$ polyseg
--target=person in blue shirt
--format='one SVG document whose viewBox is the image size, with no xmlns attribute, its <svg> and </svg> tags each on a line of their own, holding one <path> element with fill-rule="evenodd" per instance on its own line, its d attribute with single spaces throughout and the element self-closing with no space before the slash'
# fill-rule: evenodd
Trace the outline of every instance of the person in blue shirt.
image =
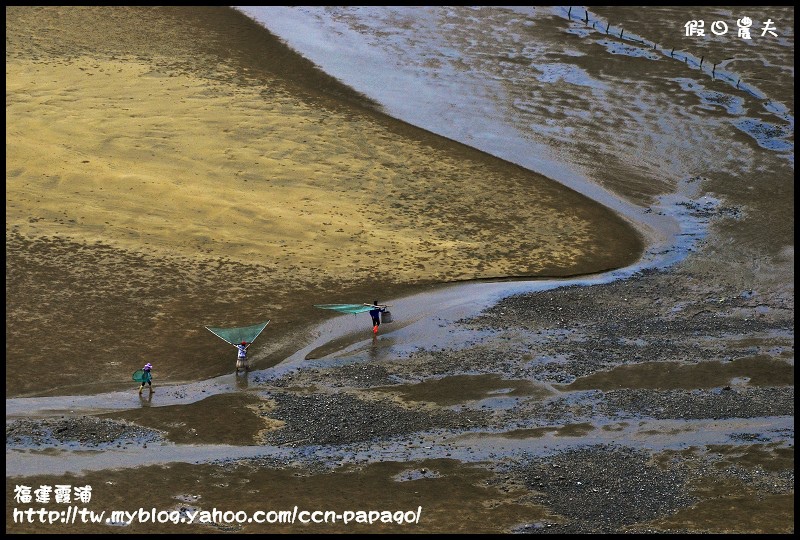
<svg viewBox="0 0 800 540">
<path fill-rule="evenodd" d="M 374 308 L 369 311 L 373 324 L 373 334 L 378 334 L 378 329 L 381 323 L 381 313 L 385 312 L 386 308 L 378 305 L 378 301 L 374 300 L 373 304 Z"/>
<path fill-rule="evenodd" d="M 152 366 L 150 363 L 146 363 L 143 368 L 144 376 L 142 380 L 141 385 L 139 389 L 139 394 L 141 394 L 144 388 L 145 384 L 148 384 L 150 392 L 153 393 L 152 382 L 152 376 L 151 372 Z"/>
</svg>

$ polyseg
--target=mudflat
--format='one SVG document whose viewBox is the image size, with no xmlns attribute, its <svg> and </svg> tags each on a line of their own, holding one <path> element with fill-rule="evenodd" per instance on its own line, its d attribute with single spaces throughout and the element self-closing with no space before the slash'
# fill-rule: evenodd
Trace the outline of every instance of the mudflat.
<svg viewBox="0 0 800 540">
<path fill-rule="evenodd" d="M 11 8 L 7 12 L 7 342 L 9 395 L 84 393 L 125 388 L 129 374 L 149 360 L 163 382 L 197 380 L 230 372 L 236 351 L 211 335 L 202 326 L 247 326 L 270 318 L 268 330 L 249 352 L 259 368 L 277 363 L 306 339 L 307 328 L 331 316 L 312 307 L 316 303 L 373 301 L 432 284 L 480 278 L 581 275 L 627 265 L 642 253 L 642 240 L 632 226 L 602 206 L 539 175 L 377 113 L 374 104 L 314 68 L 244 16 L 228 8 Z M 39 336 L 33 348 L 28 336 Z"/>
<path fill-rule="evenodd" d="M 645 246 L 635 228 L 604 207 L 531 172 L 388 118 L 373 103 L 318 71 L 240 15 L 226 8 L 7 7 L 7 327 L 6 532 L 190 532 L 789 533 L 794 532 L 794 378 L 793 235 L 760 213 L 725 222 L 725 207 L 706 217 L 726 223 L 683 262 L 666 270 L 648 270 L 611 283 L 526 293 L 506 298 L 480 314 L 444 325 L 435 317 L 389 323 L 376 338 L 327 344 L 325 359 L 285 371 L 268 369 L 312 341 L 315 325 L 331 315 L 313 308 L 313 303 L 398 298 L 458 281 L 590 275 L 636 262 Z M 92 486 L 92 501 L 72 504 L 97 512 L 142 511 L 132 522 L 56 523 L 18 517 L 26 509 L 64 510 L 70 505 L 19 500 L 18 487 Z M 201 512 L 290 512 L 298 511 L 387 511 L 374 521 L 264 522 L 189 519 Z M 235 368 L 235 351 L 201 327 L 257 323 L 271 319 L 253 354 L 254 373 L 219 382 Z M 449 344 L 395 357 L 387 346 L 433 332 Z M 146 362 L 154 363 L 155 392 L 137 396 L 130 374 Z M 130 392 L 130 407 L 108 406 L 116 391 Z M 179 520 L 152 520 L 150 510 Z"/>
</svg>

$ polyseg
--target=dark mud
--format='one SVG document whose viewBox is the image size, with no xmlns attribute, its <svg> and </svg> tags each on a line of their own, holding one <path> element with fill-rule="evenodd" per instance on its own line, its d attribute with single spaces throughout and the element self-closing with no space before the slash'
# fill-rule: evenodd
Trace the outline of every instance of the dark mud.
<svg viewBox="0 0 800 540">
<path fill-rule="evenodd" d="M 667 533 L 789 534 L 794 532 L 794 318 L 793 274 L 792 185 L 784 168 L 753 155 L 760 190 L 748 191 L 742 183 L 756 173 L 722 172 L 708 183 L 733 205 L 719 210 L 717 236 L 677 269 L 644 272 L 612 284 L 562 288 L 506 298 L 482 314 L 447 327 L 434 317 L 428 320 L 435 336 L 470 335 L 463 343 L 398 352 L 341 354 L 341 345 L 317 348 L 313 357 L 279 372 L 281 360 L 300 348 L 289 339 L 256 363 L 259 370 L 224 390 L 212 379 L 233 370 L 233 353 L 199 327 L 200 314 L 216 321 L 244 306 L 247 320 L 278 300 L 294 307 L 290 318 L 275 317 L 272 335 L 296 335 L 317 314 L 311 304 L 330 289 L 355 298 L 382 286 L 380 298 L 402 297 L 410 288 L 369 281 L 348 287 L 322 279 L 314 289 L 274 275 L 270 268 L 219 261 L 163 260 L 59 239 L 31 241 L 11 230 L 6 236 L 17 317 L 17 335 L 44 328 L 33 352 L 23 338 L 7 344 L 7 356 L 39 355 L 59 361 L 46 375 L 67 385 L 53 389 L 37 362 L 22 362 L 6 380 L 13 396 L 76 393 L 86 396 L 131 387 L 128 409 L 53 414 L 45 418 L 7 418 L 6 533 L 400 532 L 489 533 Z M 282 510 L 422 510 L 419 524 L 298 524 L 44 523 L 15 521 L 14 509 L 40 507 L 63 511 L 65 504 L 15 503 L 16 486 L 91 485 L 92 501 L 82 505 L 95 510 L 255 511 Z M 137 401 L 135 385 L 117 376 L 174 347 L 174 329 L 181 329 L 183 367 L 156 373 L 156 392 Z M 195 379 L 210 380 L 197 401 L 174 406 L 167 396 L 191 394 L 182 383 L 190 365 Z M 229 46 L 230 28 L 224 28 L 223 50 L 241 50 L 244 65 L 259 56 L 247 47 Z M 404 323 L 400 312 L 375 341 L 380 348 Z M 184 14 L 175 11 L 176 44 L 187 45 Z M 305 61 L 298 76 L 308 85 L 333 85 L 314 77 Z M 116 49 L 120 26 L 111 18 L 102 30 Z M 297 73 L 297 59 L 280 51 L 270 57 Z M 83 38 L 85 21 L 74 19 L 72 39 Z M 610 157 L 588 150 L 585 158 L 600 164 Z M 83 364 L 90 353 L 97 370 L 90 378 Z M 204 17 L 211 26 L 221 24 L 216 8 Z M 629 176 L 615 173 L 608 185 L 626 184 Z M 153 334 L 159 338 L 142 346 L 140 336 Z M 90 315 L 99 321 L 90 330 L 83 324 Z M 154 10 L 145 21 L 164 23 Z M 127 33 L 138 42 L 152 33 Z M 524 247 L 513 243 L 508 248 L 526 256 Z M 131 289 L 120 286 L 120 276 L 127 276 Z M 595 68 L 607 71 L 607 56 Z"/>
<path fill-rule="evenodd" d="M 151 467 L 143 475 L 154 478 L 187 466 L 195 471 L 170 483 L 164 504 L 181 498 L 190 485 L 199 507 L 249 508 L 251 495 L 229 487 L 246 479 L 268 478 L 270 489 L 294 494 L 285 504 L 353 505 L 364 508 L 381 499 L 390 506 L 423 504 L 422 519 L 418 525 L 364 526 L 324 525 L 309 532 L 330 531 L 588 533 L 793 533 L 794 463 L 793 303 L 785 294 L 705 287 L 703 281 L 675 272 L 646 272 L 623 281 L 590 287 L 569 287 L 507 298 L 479 316 L 457 323 L 482 335 L 462 348 L 420 351 L 370 363 L 340 359 L 328 368 L 319 360 L 273 379 L 261 372 L 254 374 L 243 392 L 209 398 L 191 406 L 142 409 L 140 413 L 103 413 L 104 421 L 17 421 L 7 426 L 7 441 L 26 439 L 26 446 L 64 450 L 76 440 L 82 445 L 113 444 L 147 433 L 127 422 L 133 417 L 143 426 L 164 428 L 180 409 L 180 432 L 201 432 L 196 444 L 218 444 L 220 427 L 202 430 L 211 403 L 240 411 L 235 424 L 250 425 L 240 444 L 253 445 L 253 457 Z M 231 527 L 208 526 L 197 530 L 262 532 L 268 529 L 248 525 Z M 117 476 L 112 470 L 86 473 L 88 481 Z M 257 457 L 258 448 L 280 448 L 288 454 Z M 331 494 L 328 500 L 302 491 L 312 485 Z M 154 504 L 137 494 L 126 501 L 131 507 Z M 186 444 L 172 429 L 163 430 L 165 440 Z M 59 439 L 40 436 L 55 426 Z M 237 405 L 262 405 L 247 413 Z M 141 525 L 129 525 L 131 532 L 150 529 Z M 151 529 L 176 532 L 173 525 Z M 103 495 L 102 505 L 110 504 L 112 495 Z M 23 479 L 6 478 L 9 487 Z M 151 413 L 164 410 L 162 421 Z M 214 485 L 229 486 L 221 493 Z"/>
</svg>

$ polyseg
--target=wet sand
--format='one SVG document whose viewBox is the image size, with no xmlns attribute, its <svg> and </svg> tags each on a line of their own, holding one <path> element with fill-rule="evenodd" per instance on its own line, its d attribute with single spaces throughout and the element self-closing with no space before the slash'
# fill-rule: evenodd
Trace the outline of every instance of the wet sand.
<svg viewBox="0 0 800 540">
<path fill-rule="evenodd" d="M 199 380 L 231 371 L 236 354 L 202 326 L 244 326 L 270 318 L 271 324 L 250 351 L 258 368 L 275 364 L 302 343 L 309 326 L 332 316 L 311 307 L 316 303 L 361 302 L 392 297 L 436 283 L 515 276 L 549 277 L 587 274 L 628 265 L 642 254 L 640 233 L 611 211 L 538 175 L 376 113 L 369 102 L 293 55 L 242 15 L 224 8 L 11 8 L 7 14 L 7 273 L 8 391 L 11 396 L 94 392 L 125 388 L 129 374 L 149 360 L 159 382 Z M 26 338 L 46 335 L 31 349 Z"/>
<path fill-rule="evenodd" d="M 89 411 L 16 426 L 7 416 L 7 465 L 32 464 L 39 474 L 7 477 L 7 532 L 54 532 L 50 524 L 12 524 L 14 485 L 93 485 L 92 509 L 227 510 L 251 512 L 286 508 L 415 510 L 422 505 L 421 525 L 202 525 L 58 526 L 58 532 L 626 532 L 793 532 L 793 286 L 782 257 L 759 274 L 744 266 L 722 273 L 713 242 L 678 268 L 601 286 L 569 288 L 508 298 L 480 316 L 438 327 L 453 340 L 471 336 L 461 347 L 417 351 L 407 357 L 386 357 L 384 344 L 401 336 L 390 324 L 378 339 L 335 360 L 349 342 L 333 343 L 287 372 L 256 371 L 233 392 L 214 381 L 196 391 L 210 397 L 162 407 L 159 397 L 180 400 L 178 382 L 202 381 L 232 371 L 235 353 L 201 326 L 273 319 L 255 356 L 256 368 L 267 368 L 312 341 L 305 333 L 327 316 L 311 303 L 398 297 L 450 281 L 513 276 L 555 277 L 588 274 L 628 265 L 639 258 L 644 244 L 634 228 L 606 209 L 537 175 L 379 115 L 366 100 L 329 80 L 264 37 L 264 32 L 226 9 L 114 8 L 17 8 L 7 12 L 7 396 L 100 393 L 134 388 L 127 375 L 147 360 L 156 364 L 156 393 L 127 411 Z M 375 207 L 392 209 L 383 220 L 351 220 Z M 31 333 L 48 336 L 31 350 L 24 338 Z M 103 104 L 125 98 L 125 113 Z M 372 274 L 375 257 L 391 262 Z M 763 228 L 742 235 L 769 237 Z"/>
<path fill-rule="evenodd" d="M 289 532 L 393 532 L 666 533 L 787 533 L 793 531 L 794 471 L 793 316 L 779 298 L 740 296 L 729 289 L 709 303 L 709 290 L 688 272 L 650 273 L 622 282 L 510 297 L 481 315 L 442 331 L 472 330 L 478 338 L 459 350 L 421 350 L 407 357 L 374 357 L 371 350 L 350 355 L 346 364 L 313 360 L 280 376 L 266 370 L 251 375 L 248 386 L 233 394 L 209 388 L 209 397 L 182 406 L 157 405 L 179 389 L 163 387 L 142 398 L 142 406 L 125 411 L 61 416 L 46 420 L 14 420 L 7 428 L 7 466 L 17 472 L 29 465 L 40 474 L 7 475 L 7 494 L 17 485 L 68 483 L 94 486 L 93 510 L 152 508 L 181 512 L 216 509 L 249 511 L 291 508 L 330 509 L 423 507 L 422 525 L 276 524 L 268 529 Z M 264 532 L 263 524 L 160 525 L 135 523 L 122 530 L 133 532 Z M 47 524 L 11 525 L 9 531 L 52 532 Z M 76 524 L 58 530 L 95 532 L 108 527 Z M 390 332 L 371 345 L 378 351 Z M 509 321 L 508 310 L 522 315 Z"/>
</svg>

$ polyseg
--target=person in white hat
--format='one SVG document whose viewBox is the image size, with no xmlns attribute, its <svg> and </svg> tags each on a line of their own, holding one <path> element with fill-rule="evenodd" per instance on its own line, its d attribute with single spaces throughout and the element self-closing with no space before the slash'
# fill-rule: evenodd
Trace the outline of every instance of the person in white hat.
<svg viewBox="0 0 800 540">
<path fill-rule="evenodd" d="M 242 368 L 245 372 L 249 371 L 249 364 L 247 358 L 247 349 L 251 344 L 243 340 L 241 343 L 236 345 L 238 351 L 237 355 L 236 372 L 238 372 Z"/>
<path fill-rule="evenodd" d="M 151 372 L 152 366 L 148 361 L 143 368 L 144 376 L 141 385 L 139 389 L 139 394 L 141 394 L 144 388 L 145 384 L 148 384 L 150 392 L 153 393 L 152 382 L 152 376 Z"/>
</svg>

